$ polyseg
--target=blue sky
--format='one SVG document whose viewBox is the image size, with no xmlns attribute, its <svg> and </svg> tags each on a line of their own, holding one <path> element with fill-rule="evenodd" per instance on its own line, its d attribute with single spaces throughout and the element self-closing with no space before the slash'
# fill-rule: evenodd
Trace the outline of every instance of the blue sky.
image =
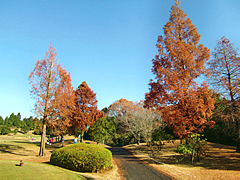
<svg viewBox="0 0 240 180">
<path fill-rule="evenodd" d="M 115 101 L 121 98 L 125 98 L 132 101 L 138 101 L 144 99 L 144 93 L 148 92 L 148 84 L 150 79 L 154 77 L 151 72 L 152 60 L 157 52 L 156 45 L 158 35 L 163 35 L 163 27 L 169 19 L 171 6 L 174 4 L 174 0 L 77 0 L 66 1 L 60 0 L 27 1 L 8 0 L 0 0 L 0 86 L 0 115 L 4 118 L 12 113 L 16 113 L 20 112 L 23 118 L 32 115 L 31 109 L 34 103 L 29 92 L 31 88 L 28 81 L 29 74 L 34 67 L 37 59 L 43 59 L 50 41 L 57 50 L 59 62 L 71 73 L 72 83 L 75 90 L 84 80 L 97 95 L 99 109 L 107 107 Z M 213 51 L 217 40 L 224 36 L 231 40 L 235 46 L 240 48 L 240 0 L 182 0 L 181 7 L 197 28 L 201 38 L 200 42 Z"/>
</svg>

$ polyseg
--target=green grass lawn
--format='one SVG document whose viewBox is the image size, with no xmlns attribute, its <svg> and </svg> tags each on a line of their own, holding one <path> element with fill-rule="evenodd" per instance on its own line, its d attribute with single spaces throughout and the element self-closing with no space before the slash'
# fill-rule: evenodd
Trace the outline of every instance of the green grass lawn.
<svg viewBox="0 0 240 180">
<path fill-rule="evenodd" d="M 19 166 L 20 162 L 19 161 L 1 160 L 0 161 L 0 179 L 88 179 L 84 177 L 75 172 L 58 167 L 48 164 L 40 163 L 24 162 L 23 166 Z"/>
</svg>

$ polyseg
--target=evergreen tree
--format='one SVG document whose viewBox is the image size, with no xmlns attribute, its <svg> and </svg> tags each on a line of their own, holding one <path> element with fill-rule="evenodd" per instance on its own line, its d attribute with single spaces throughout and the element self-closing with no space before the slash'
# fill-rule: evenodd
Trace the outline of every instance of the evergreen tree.
<svg viewBox="0 0 240 180">
<path fill-rule="evenodd" d="M 1 115 L 0 118 L 0 125 L 3 125 L 4 123 L 4 121 Z"/>
</svg>

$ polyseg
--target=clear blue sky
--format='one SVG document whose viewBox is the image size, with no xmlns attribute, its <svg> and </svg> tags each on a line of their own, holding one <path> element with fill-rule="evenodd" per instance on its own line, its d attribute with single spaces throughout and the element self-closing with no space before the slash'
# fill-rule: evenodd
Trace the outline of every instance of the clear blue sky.
<svg viewBox="0 0 240 180">
<path fill-rule="evenodd" d="M 0 93 L 0 115 L 4 118 L 12 113 L 16 113 L 20 112 L 23 118 L 32 115 L 31 109 L 34 103 L 30 95 L 30 86 L 28 80 L 29 73 L 34 67 L 37 59 L 43 59 L 50 41 L 57 50 L 59 62 L 71 73 L 72 83 L 75 90 L 82 81 L 86 81 L 89 86 L 97 95 L 99 109 L 107 107 L 116 100 L 123 98 L 134 101 L 138 101 L 144 99 L 144 93 L 148 92 L 148 86 L 149 80 L 154 77 L 151 72 L 152 60 L 157 52 L 156 45 L 157 37 L 163 34 L 163 27 L 169 19 L 171 5 L 174 5 L 174 0 L 73 0 L 69 1 L 63 0 L 40 1 L 34 0 L 0 0 Z M 181 7 L 198 29 L 198 31 L 201 36 L 201 43 L 212 50 L 214 49 L 217 40 L 224 36 L 230 39 L 240 49 L 240 0 L 182 0 Z"/>
</svg>

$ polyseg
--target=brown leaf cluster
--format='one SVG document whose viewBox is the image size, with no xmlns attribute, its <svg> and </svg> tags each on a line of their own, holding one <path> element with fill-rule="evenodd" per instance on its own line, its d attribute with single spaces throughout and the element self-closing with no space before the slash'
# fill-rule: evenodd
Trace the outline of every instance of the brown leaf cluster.
<svg viewBox="0 0 240 180">
<path fill-rule="evenodd" d="M 155 76 L 155 79 L 150 81 L 150 92 L 145 94 L 145 106 L 149 108 L 154 107 L 160 110 L 163 114 L 164 119 L 174 130 L 175 134 L 182 138 L 191 133 L 200 132 L 204 129 L 206 125 L 211 125 L 215 122 L 208 122 L 207 119 L 211 116 L 214 105 L 211 94 L 206 84 L 204 83 L 199 87 L 195 80 L 202 75 L 209 76 L 209 70 L 205 68 L 204 64 L 210 59 L 210 50 L 201 44 L 199 44 L 200 36 L 197 31 L 197 28 L 193 25 L 191 21 L 180 7 L 180 2 L 176 1 L 176 3 L 172 8 L 169 21 L 165 24 L 164 31 L 165 37 L 159 35 L 157 45 L 158 53 L 153 61 L 152 71 Z"/>
<path fill-rule="evenodd" d="M 92 126 L 96 120 L 104 116 L 105 116 L 104 112 L 97 109 L 97 104 L 96 93 L 93 92 L 89 87 L 85 81 L 75 90 L 75 96 L 74 105 L 72 113 L 72 121 L 71 132 L 75 132 L 76 134 L 76 129 L 83 131 L 81 132 L 89 130 L 87 128 L 88 126 Z"/>
<path fill-rule="evenodd" d="M 50 44 L 43 60 L 37 60 L 34 70 L 30 73 L 29 80 L 32 86 L 31 93 L 35 101 L 35 113 L 42 118 L 43 125 L 42 126 L 42 135 L 41 142 L 40 151 L 39 155 L 44 155 L 45 143 L 46 125 L 51 129 L 51 133 L 55 135 L 63 135 L 69 128 L 73 133 L 77 127 L 83 131 L 87 130 L 86 126 L 90 126 L 99 118 L 104 116 L 103 112 L 97 110 L 97 104 L 96 95 L 88 86 L 86 82 L 83 82 L 74 92 L 71 82 L 71 78 L 70 73 L 67 72 L 65 68 L 62 68 L 60 64 L 58 64 L 56 49 Z"/>
</svg>

